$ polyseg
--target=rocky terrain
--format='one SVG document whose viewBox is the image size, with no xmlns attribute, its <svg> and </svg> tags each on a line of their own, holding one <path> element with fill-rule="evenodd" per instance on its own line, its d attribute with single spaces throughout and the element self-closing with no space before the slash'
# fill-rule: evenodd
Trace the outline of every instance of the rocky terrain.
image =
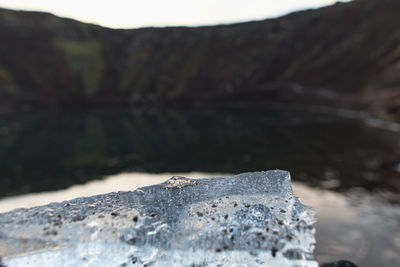
<svg viewBox="0 0 400 267">
<path fill-rule="evenodd" d="M 45 13 L 15 11 L 0 9 L 0 104 L 2 110 L 29 105 L 48 108 L 71 107 L 161 105 L 197 102 L 212 103 L 239 102 L 264 104 L 282 102 L 324 106 L 360 108 L 389 119 L 400 119 L 400 19 L 398 15 L 400 8 L 400 0 L 355 0 L 348 3 L 338 3 L 333 6 L 293 13 L 279 18 L 237 24 L 190 28 L 186 27 L 151 28 L 125 30 L 111 29 L 58 17 Z"/>
</svg>

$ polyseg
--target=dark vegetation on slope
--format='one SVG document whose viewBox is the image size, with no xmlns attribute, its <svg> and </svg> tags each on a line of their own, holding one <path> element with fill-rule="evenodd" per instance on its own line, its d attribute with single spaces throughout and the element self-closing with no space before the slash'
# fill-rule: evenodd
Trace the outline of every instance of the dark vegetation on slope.
<svg viewBox="0 0 400 267">
<path fill-rule="evenodd" d="M 113 30 L 37 12 L 25 12 L 0 9 L 0 106 L 16 107 L 22 104 L 55 108 L 59 107 L 156 105 L 197 102 L 214 103 L 237 101 L 252 103 L 256 101 L 262 103 L 283 102 L 344 107 L 348 106 L 366 109 L 376 114 L 392 118 L 400 118 L 400 0 L 356 0 L 348 3 L 338 3 L 330 7 L 293 13 L 276 19 L 228 25 L 191 28 L 181 27 L 136 29 L 132 30 Z"/>
</svg>

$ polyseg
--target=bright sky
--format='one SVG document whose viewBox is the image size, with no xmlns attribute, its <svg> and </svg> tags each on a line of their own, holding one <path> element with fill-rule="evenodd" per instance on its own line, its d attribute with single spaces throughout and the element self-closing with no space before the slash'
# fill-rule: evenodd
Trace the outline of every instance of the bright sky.
<svg viewBox="0 0 400 267">
<path fill-rule="evenodd" d="M 103 0 L 0 0 L 0 7 L 25 10 L 33 10 L 50 12 L 59 16 L 73 18 L 78 20 L 102 25 L 107 27 L 118 28 L 134 28 L 148 26 L 197 25 L 205 25 L 237 22 L 242 21 L 255 20 L 282 15 L 296 10 L 316 7 L 333 4 L 337 0 L 113 0 L 109 1 Z M 350 0 L 343 0 L 344 3 Z"/>
</svg>

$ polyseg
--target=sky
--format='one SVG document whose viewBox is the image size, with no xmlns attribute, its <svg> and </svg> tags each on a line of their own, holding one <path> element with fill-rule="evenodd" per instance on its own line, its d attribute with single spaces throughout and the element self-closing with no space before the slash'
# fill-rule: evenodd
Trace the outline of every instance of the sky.
<svg viewBox="0 0 400 267">
<path fill-rule="evenodd" d="M 152 26 L 189 26 L 208 25 L 237 22 L 262 19 L 280 16 L 296 10 L 318 7 L 333 4 L 337 0 L 114 0 L 110 1 L 102 0 L 0 0 L 0 7 L 21 10 L 32 10 L 49 12 L 62 17 L 66 17 L 113 28 L 134 28 Z M 342 0 L 342 2 L 348 2 L 349 0 Z"/>
</svg>

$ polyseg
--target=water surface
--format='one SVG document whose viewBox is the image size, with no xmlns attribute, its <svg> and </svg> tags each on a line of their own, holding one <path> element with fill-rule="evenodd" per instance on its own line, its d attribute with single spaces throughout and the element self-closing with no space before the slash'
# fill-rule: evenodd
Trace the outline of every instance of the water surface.
<svg viewBox="0 0 400 267">
<path fill-rule="evenodd" d="M 321 261 L 349 259 L 363 266 L 375 266 L 379 263 L 385 266 L 395 266 L 400 246 L 399 206 L 400 200 L 400 137 L 396 127 L 374 120 L 366 120 L 366 116 L 344 117 L 328 112 L 313 112 L 285 107 L 269 109 L 218 109 L 214 108 L 117 112 L 110 112 L 0 115 L 0 195 L 3 199 L 2 203 L 18 206 L 18 195 L 58 190 L 100 179 L 106 176 L 130 172 L 153 173 L 175 172 L 237 173 L 249 171 L 276 169 L 289 170 L 305 203 L 317 208 L 317 234 L 318 244 L 316 253 Z M 141 178 L 144 184 L 152 178 Z M 90 194 L 90 190 L 78 194 Z"/>
<path fill-rule="evenodd" d="M 306 182 L 311 185 L 343 191 L 356 187 L 360 187 L 377 192 L 384 191 L 399 192 L 400 187 L 398 167 L 400 160 L 399 134 L 395 132 L 369 126 L 360 120 L 298 110 L 272 109 L 247 110 L 239 109 L 226 109 L 220 110 L 210 109 L 208 110 L 183 110 L 148 112 L 70 113 L 58 114 L 36 114 L 0 117 L 0 197 L 24 193 L 55 190 L 101 178 L 107 175 L 130 171 L 157 173 L 162 172 L 189 172 L 194 171 L 228 173 L 273 169 L 283 169 L 291 171 L 294 180 Z"/>
</svg>

